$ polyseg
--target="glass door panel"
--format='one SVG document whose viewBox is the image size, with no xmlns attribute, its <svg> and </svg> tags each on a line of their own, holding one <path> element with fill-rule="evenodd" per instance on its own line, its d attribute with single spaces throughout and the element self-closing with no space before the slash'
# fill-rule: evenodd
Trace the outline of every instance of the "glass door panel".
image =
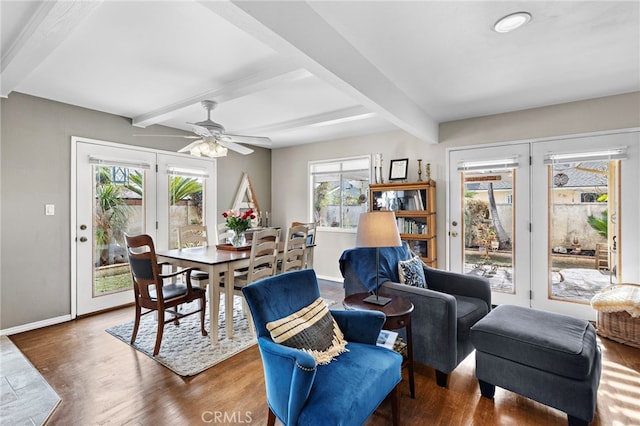
<svg viewBox="0 0 640 426">
<path fill-rule="evenodd" d="M 215 186 L 215 161 L 177 155 L 158 154 L 158 221 L 159 225 L 157 246 L 161 249 L 170 248 L 178 248 L 178 228 L 186 225 L 199 224 L 207 226 L 209 240 L 209 244 L 217 244 Z"/>
<path fill-rule="evenodd" d="M 548 165 L 548 182 L 550 206 L 548 218 L 549 222 L 549 250 L 551 274 L 548 292 L 551 299 L 587 304 L 596 293 L 605 287 L 616 282 L 617 246 L 616 242 L 619 231 L 617 218 L 619 209 L 617 192 L 619 188 L 616 171 L 619 167 L 619 161 L 580 161 L 578 162 L 554 162 Z"/>
<path fill-rule="evenodd" d="M 490 280 L 492 291 L 510 294 L 515 294 L 513 267 L 514 261 L 513 243 L 514 239 L 513 215 L 514 211 L 514 170 L 506 170 L 501 172 L 462 172 L 464 208 L 462 229 L 464 245 L 463 252 L 464 272 L 481 275 Z"/>
<path fill-rule="evenodd" d="M 97 297 L 107 294 L 129 290 L 133 287 L 128 263 L 124 238 L 125 233 L 133 235 L 139 234 L 146 228 L 144 214 L 144 195 L 145 169 L 116 165 L 93 165 L 94 190 L 93 223 L 94 266 L 92 292 L 93 297 Z"/>
</svg>

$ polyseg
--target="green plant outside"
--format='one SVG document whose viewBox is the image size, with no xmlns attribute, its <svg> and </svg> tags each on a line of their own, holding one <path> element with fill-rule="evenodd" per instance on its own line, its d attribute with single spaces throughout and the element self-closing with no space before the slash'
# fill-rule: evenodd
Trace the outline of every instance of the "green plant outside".
<svg viewBox="0 0 640 426">
<path fill-rule="evenodd" d="M 202 192 L 202 184 L 197 179 L 180 176 L 171 176 L 169 188 L 170 194 L 170 201 L 171 205 L 177 204 L 176 203 L 194 195 Z M 129 178 L 129 182 L 125 187 L 131 191 L 142 197 L 143 193 L 143 181 L 142 174 L 140 171 L 136 171 L 130 174 Z"/>
<path fill-rule="evenodd" d="M 589 215 L 587 218 L 588 223 L 594 230 L 598 232 L 598 234 L 606 238 L 608 237 L 608 210 L 604 210 L 601 214 L 601 218 L 598 218 L 593 215 Z"/>
</svg>

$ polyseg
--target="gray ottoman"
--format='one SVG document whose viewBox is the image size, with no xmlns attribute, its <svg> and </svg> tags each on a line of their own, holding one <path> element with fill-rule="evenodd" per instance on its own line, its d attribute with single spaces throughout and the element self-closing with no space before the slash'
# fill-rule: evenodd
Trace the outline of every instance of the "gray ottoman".
<svg viewBox="0 0 640 426">
<path fill-rule="evenodd" d="M 516 306 L 500 305 L 471 327 L 470 338 L 476 349 L 476 376 L 479 381 L 481 393 L 484 397 L 493 398 L 496 385 L 567 413 L 569 425 L 587 425 L 594 417 L 601 370 L 601 354 L 596 342 L 595 328 L 588 322 L 567 316 Z"/>
</svg>

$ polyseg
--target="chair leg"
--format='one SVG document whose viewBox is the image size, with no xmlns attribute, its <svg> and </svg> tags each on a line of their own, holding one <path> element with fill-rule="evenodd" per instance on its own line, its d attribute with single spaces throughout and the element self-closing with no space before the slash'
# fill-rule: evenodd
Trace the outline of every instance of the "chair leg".
<svg viewBox="0 0 640 426">
<path fill-rule="evenodd" d="M 131 343 L 132 345 L 134 343 L 138 333 L 141 315 L 141 308 L 140 306 L 136 304 L 135 313 L 135 318 L 133 331 L 130 344 Z"/>
<path fill-rule="evenodd" d="M 396 385 L 393 389 L 390 394 L 391 398 L 392 410 L 392 423 L 394 426 L 398 426 L 400 423 L 399 395 L 398 388 L 399 385 Z"/>
<path fill-rule="evenodd" d="M 156 356 L 159 352 L 161 344 L 163 333 L 165 323 L 164 318 L 164 314 L 165 314 L 163 309 L 159 309 L 158 312 L 157 328 L 157 332 L 156 341 L 154 349 L 153 356 Z"/>
<path fill-rule="evenodd" d="M 269 407 L 267 426 L 274 426 L 275 424 L 276 417 L 272 410 Z"/>
<path fill-rule="evenodd" d="M 435 371 L 436 375 L 436 381 L 438 386 L 445 388 L 447 388 L 448 384 L 448 374 L 442 372 L 438 370 Z"/>
<path fill-rule="evenodd" d="M 200 301 L 201 313 L 200 311 L 201 329 L 202 336 L 207 336 L 207 332 L 205 329 L 205 325 L 206 303 L 206 292 L 202 297 Z"/>
<path fill-rule="evenodd" d="M 252 337 L 256 337 L 256 332 L 251 312 L 245 299 L 242 296 L 242 300 L 243 308 L 248 324 L 250 331 Z"/>
</svg>

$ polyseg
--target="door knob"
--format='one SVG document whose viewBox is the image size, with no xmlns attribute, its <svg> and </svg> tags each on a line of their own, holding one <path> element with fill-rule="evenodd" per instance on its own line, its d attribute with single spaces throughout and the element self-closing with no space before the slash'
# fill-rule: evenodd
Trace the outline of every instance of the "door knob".
<svg viewBox="0 0 640 426">
<path fill-rule="evenodd" d="M 458 224 L 458 222 L 457 221 L 453 221 L 452 224 L 452 226 L 457 226 Z"/>
<path fill-rule="evenodd" d="M 81 226 L 80 224 L 80 228 L 81 230 L 85 230 L 87 229 L 87 225 L 82 224 Z"/>
<path fill-rule="evenodd" d="M 453 231 L 449 234 L 453 237 L 457 237 L 458 236 L 458 232 L 457 231 Z"/>
<path fill-rule="evenodd" d="M 80 238 L 80 242 L 86 242 L 87 240 L 87 238 L 83 236 L 83 237 Z"/>
</svg>

